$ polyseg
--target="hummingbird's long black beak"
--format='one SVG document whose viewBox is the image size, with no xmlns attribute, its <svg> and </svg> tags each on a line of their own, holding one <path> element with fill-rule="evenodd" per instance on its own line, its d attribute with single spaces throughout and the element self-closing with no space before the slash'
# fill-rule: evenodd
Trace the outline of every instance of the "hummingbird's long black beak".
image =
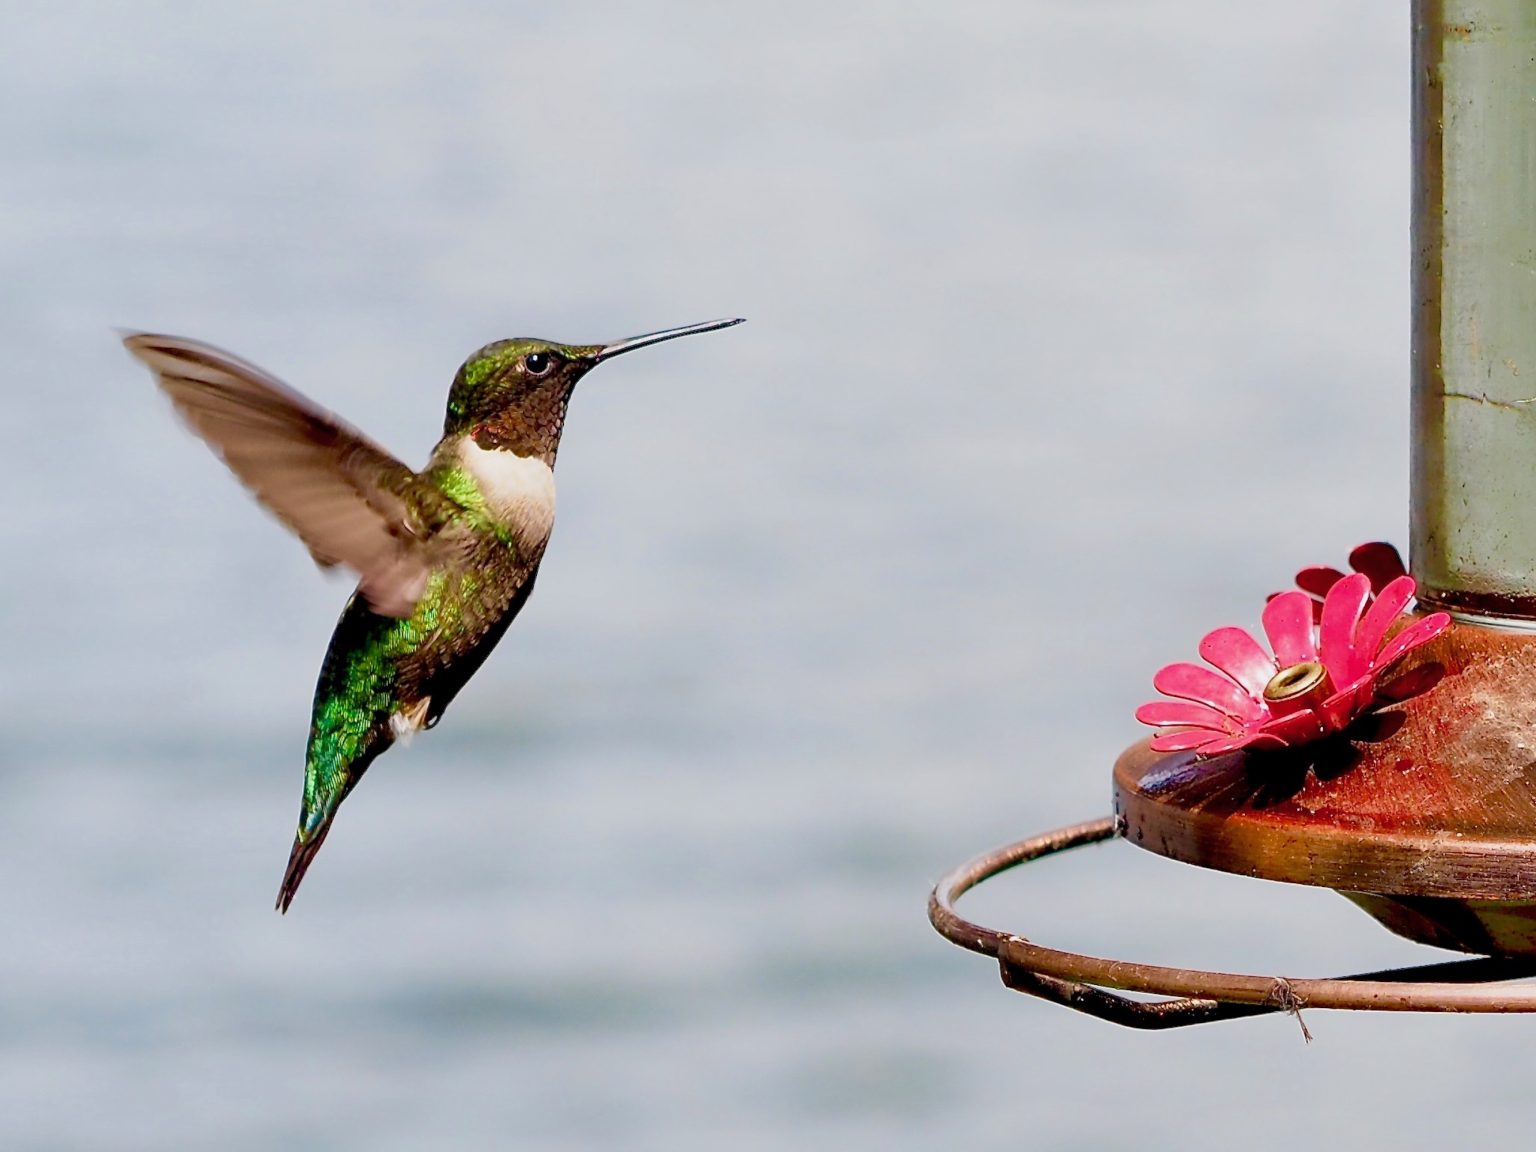
<svg viewBox="0 0 1536 1152">
<path fill-rule="evenodd" d="M 640 348 L 676 338 L 733 326 L 743 322 L 743 318 L 730 318 L 710 321 L 655 332 L 629 338 L 601 347 L 592 358 L 594 363 Z"/>
</svg>

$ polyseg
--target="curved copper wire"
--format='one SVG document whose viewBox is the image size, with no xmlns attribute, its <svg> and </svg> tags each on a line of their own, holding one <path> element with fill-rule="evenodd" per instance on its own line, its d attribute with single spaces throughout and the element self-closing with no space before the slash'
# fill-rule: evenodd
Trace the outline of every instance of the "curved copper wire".
<svg viewBox="0 0 1536 1152">
<path fill-rule="evenodd" d="M 1160 1029 L 1302 1008 L 1439 1012 L 1536 1012 L 1536 985 L 1509 986 L 1497 983 L 1536 975 L 1536 959 L 1483 957 L 1330 979 L 1306 979 L 1213 972 L 1118 961 L 1043 947 L 1020 936 L 971 923 L 956 913 L 954 904 L 966 891 L 1004 871 L 1050 855 L 1113 838 L 1117 831 L 1116 819 L 1107 816 L 1019 841 L 970 860 L 939 881 L 929 897 L 929 919 L 937 931 L 958 946 L 997 958 L 1005 986 L 1120 1024 L 1143 1029 Z M 1107 989 L 1175 997 L 1150 1003 L 1117 995 Z"/>
</svg>

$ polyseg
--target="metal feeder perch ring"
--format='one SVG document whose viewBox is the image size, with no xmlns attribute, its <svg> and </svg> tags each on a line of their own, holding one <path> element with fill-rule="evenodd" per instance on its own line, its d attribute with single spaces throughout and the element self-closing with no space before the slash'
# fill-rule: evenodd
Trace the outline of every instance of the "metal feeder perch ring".
<svg viewBox="0 0 1536 1152">
<path fill-rule="evenodd" d="M 1022 936 L 978 925 L 959 916 L 954 904 L 964 893 L 1006 870 L 1068 850 L 1113 839 L 1119 832 L 1117 818 L 1105 817 L 1021 840 L 970 860 L 940 880 L 929 897 L 929 918 L 935 929 L 954 944 L 997 959 L 1005 986 L 1118 1024 L 1151 1030 L 1304 1009 L 1474 1013 L 1536 1012 L 1536 985 L 1512 986 L 1498 983 L 1536 975 L 1536 959 L 1521 957 L 1484 957 L 1328 979 L 1304 979 L 1175 968 L 1095 957 L 1039 945 Z M 1134 1000 L 1106 989 L 1172 997 L 1161 1001 Z"/>
</svg>

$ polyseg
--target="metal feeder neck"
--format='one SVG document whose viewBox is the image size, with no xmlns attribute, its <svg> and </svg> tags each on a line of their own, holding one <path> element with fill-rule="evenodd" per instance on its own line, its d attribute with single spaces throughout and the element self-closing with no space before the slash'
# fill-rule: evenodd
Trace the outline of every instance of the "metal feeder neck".
<svg viewBox="0 0 1536 1152">
<path fill-rule="evenodd" d="M 1459 613 L 1536 622 L 1536 283 L 1536 111 L 1536 6 L 1517 1 L 1421 0 L 1414 5 L 1413 68 L 1411 567 L 1422 602 Z"/>
</svg>

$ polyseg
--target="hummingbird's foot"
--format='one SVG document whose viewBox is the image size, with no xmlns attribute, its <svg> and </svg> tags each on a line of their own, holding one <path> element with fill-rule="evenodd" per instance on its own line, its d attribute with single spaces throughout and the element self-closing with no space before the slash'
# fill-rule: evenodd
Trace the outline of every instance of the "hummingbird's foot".
<svg viewBox="0 0 1536 1152">
<path fill-rule="evenodd" d="M 411 737 L 426 726 L 426 719 L 430 703 L 430 697 L 425 697 L 420 700 L 404 706 L 392 714 L 389 721 L 390 732 L 395 741 L 402 743 L 408 743 Z"/>
</svg>

